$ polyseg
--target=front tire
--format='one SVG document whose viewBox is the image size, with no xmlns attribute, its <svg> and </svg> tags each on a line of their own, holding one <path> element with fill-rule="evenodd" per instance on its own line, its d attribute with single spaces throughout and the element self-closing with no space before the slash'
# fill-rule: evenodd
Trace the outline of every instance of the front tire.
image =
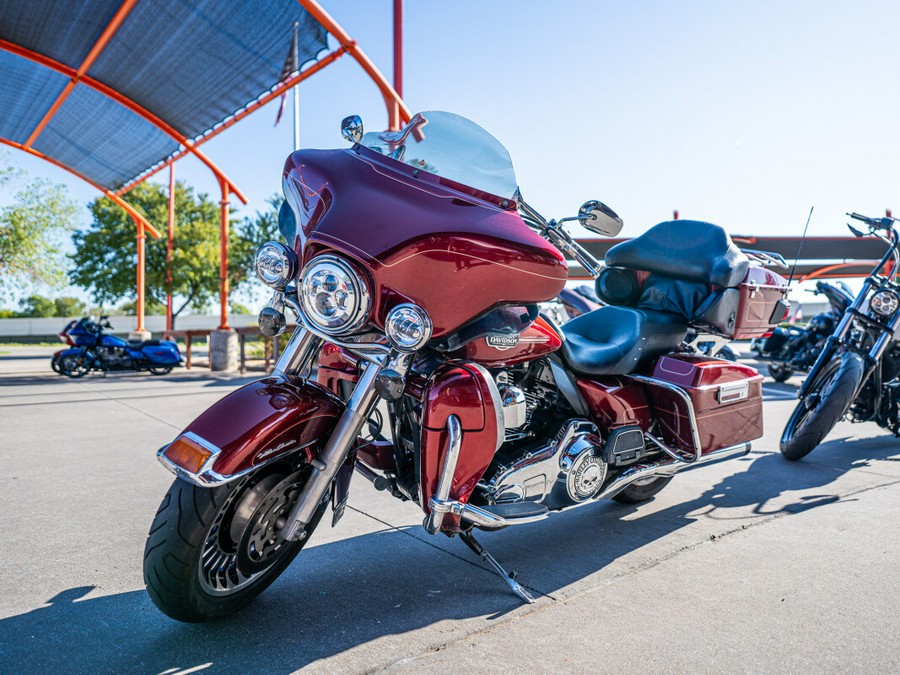
<svg viewBox="0 0 900 675">
<path fill-rule="evenodd" d="M 163 500 L 149 532 L 144 555 L 144 578 L 148 593 L 158 608 L 172 618 L 186 622 L 202 622 L 228 615 L 247 605 L 282 573 L 305 545 L 325 510 L 327 499 L 323 501 L 306 529 L 307 535 L 302 541 L 278 542 L 276 521 L 287 516 L 309 475 L 309 466 L 286 476 L 290 469 L 282 468 L 261 471 L 220 487 L 204 488 L 180 479 L 176 480 Z"/>
<path fill-rule="evenodd" d="M 858 354 L 851 352 L 844 352 L 825 365 L 810 389 L 805 399 L 799 401 L 786 426 L 781 439 L 780 448 L 782 455 L 787 459 L 793 461 L 801 459 L 818 446 L 848 410 L 866 369 L 863 360 Z"/>
<path fill-rule="evenodd" d="M 60 373 L 74 379 L 79 378 L 91 371 L 90 362 L 92 358 L 89 354 L 83 353 L 81 354 L 72 354 L 61 357 L 58 364 Z"/>
</svg>

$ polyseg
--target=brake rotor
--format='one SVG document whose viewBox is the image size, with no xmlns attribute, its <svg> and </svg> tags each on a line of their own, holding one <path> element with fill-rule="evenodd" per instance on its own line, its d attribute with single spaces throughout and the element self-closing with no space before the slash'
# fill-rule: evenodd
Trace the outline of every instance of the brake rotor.
<svg viewBox="0 0 900 675">
<path fill-rule="evenodd" d="M 237 542 L 237 564 L 240 571 L 248 575 L 261 571 L 271 565 L 283 548 L 291 543 L 279 540 L 278 535 L 301 491 L 305 472 L 299 471 L 285 477 L 279 474 L 266 477 L 248 493 L 236 510 L 230 529 L 232 539 Z"/>
</svg>

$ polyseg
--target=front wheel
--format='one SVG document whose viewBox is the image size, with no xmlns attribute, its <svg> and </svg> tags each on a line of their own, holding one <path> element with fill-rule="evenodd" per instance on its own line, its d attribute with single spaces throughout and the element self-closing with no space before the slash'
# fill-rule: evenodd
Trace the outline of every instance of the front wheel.
<svg viewBox="0 0 900 675">
<path fill-rule="evenodd" d="M 85 353 L 65 355 L 61 357 L 58 364 L 60 373 L 71 378 L 79 378 L 90 372 L 91 367 L 90 364 L 92 357 Z"/>
<path fill-rule="evenodd" d="M 236 482 L 213 488 L 204 488 L 180 479 L 176 480 L 163 500 L 149 532 L 144 555 L 144 578 L 148 593 L 159 609 L 172 618 L 186 622 L 201 622 L 231 614 L 249 603 L 281 574 L 307 542 L 325 510 L 327 499 L 323 501 L 306 530 L 307 536 L 301 541 L 282 542 L 277 535 L 309 476 L 309 466 L 289 474 L 290 468 L 260 470 Z"/>
<path fill-rule="evenodd" d="M 848 410 L 863 376 L 865 368 L 863 360 L 858 354 L 851 352 L 843 352 L 823 367 L 805 398 L 799 401 L 786 426 L 781 439 L 780 448 L 782 455 L 789 460 L 796 461 L 805 456 L 821 443 L 824 438 Z"/>
</svg>

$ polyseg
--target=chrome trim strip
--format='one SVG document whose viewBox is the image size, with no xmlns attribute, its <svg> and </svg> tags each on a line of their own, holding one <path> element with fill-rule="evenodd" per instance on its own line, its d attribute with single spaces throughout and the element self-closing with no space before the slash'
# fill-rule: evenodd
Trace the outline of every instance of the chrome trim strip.
<svg viewBox="0 0 900 675">
<path fill-rule="evenodd" d="M 445 514 L 449 511 L 449 505 L 455 502 L 448 502 L 449 493 L 459 457 L 462 440 L 462 431 L 459 417 L 451 414 L 447 420 L 448 443 L 437 488 L 429 503 L 431 511 L 424 519 L 423 526 L 430 534 L 436 534 L 441 528 Z"/>
<path fill-rule="evenodd" d="M 285 451 L 234 474 L 223 475 L 213 470 L 212 467 L 221 451 L 203 438 L 191 432 L 186 432 L 175 438 L 186 436 L 209 449 L 216 448 L 216 452 L 204 464 L 200 471 L 195 474 L 174 463 L 164 454 L 170 444 L 161 447 L 157 452 L 157 459 L 166 469 L 178 477 L 201 487 L 210 488 L 232 482 L 273 462 L 284 459 L 287 455 L 305 448 L 315 443 L 315 439 Z"/>
<path fill-rule="evenodd" d="M 506 431 L 505 418 L 501 395 L 493 377 L 486 368 L 479 364 L 474 362 L 466 362 L 466 366 L 474 368 L 482 377 L 486 382 L 491 395 L 492 403 L 494 408 L 497 426 L 497 435 L 495 451 L 501 447 L 505 440 Z"/>
</svg>

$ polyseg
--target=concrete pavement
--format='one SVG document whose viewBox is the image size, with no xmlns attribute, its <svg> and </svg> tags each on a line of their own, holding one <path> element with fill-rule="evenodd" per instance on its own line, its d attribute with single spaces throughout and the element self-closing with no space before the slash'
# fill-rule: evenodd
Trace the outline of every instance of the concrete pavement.
<svg viewBox="0 0 900 675">
<path fill-rule="evenodd" d="M 182 370 L 163 377 L 127 373 L 69 381 L 49 371 L 49 348 L 0 348 L 0 671 L 5 672 L 319 672 L 428 671 L 561 672 L 897 672 L 900 668 L 896 606 L 900 606 L 900 442 L 873 425 L 841 425 L 804 462 L 786 463 L 777 452 L 777 439 L 791 410 L 798 378 L 765 386 L 766 434 L 750 456 L 681 474 L 653 501 L 634 507 L 604 501 L 530 525 L 479 536 L 482 543 L 540 598 L 526 608 L 457 540 L 426 535 L 416 506 L 399 503 L 356 479 L 348 513 L 334 530 L 325 521 L 290 569 L 248 609 L 222 621 L 198 626 L 178 624 L 159 613 L 144 592 L 140 565 L 147 528 L 172 478 L 155 460 L 154 451 L 208 405 L 249 378 Z"/>
</svg>

